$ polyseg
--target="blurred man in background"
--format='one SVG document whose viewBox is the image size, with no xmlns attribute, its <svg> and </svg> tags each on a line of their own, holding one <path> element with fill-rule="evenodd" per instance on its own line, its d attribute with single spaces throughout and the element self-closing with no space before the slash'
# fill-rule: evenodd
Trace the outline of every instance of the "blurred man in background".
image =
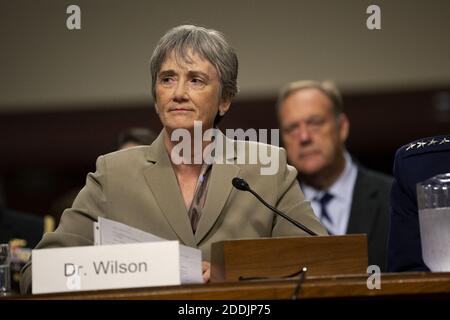
<svg viewBox="0 0 450 320">
<path fill-rule="evenodd" d="M 21 239 L 25 241 L 24 244 L 29 247 L 34 247 L 40 240 L 44 232 L 44 218 L 36 215 L 13 210 L 6 207 L 6 202 L 3 193 L 3 188 L 0 180 L 0 243 L 7 243 L 11 240 L 16 239 Z"/>
<path fill-rule="evenodd" d="M 28 247 L 34 247 L 40 240 L 44 232 L 44 218 L 36 215 L 22 212 L 3 207 L 0 207 L 0 243 L 7 243 L 11 240 L 16 239 L 20 239 L 25 240 L 24 244 Z"/>
<path fill-rule="evenodd" d="M 132 147 L 143 145 L 150 145 L 157 137 L 155 133 L 150 130 L 146 128 L 138 127 L 133 127 L 123 131 L 119 133 L 118 140 L 118 150 L 126 149 Z"/>
<path fill-rule="evenodd" d="M 281 90 L 278 102 L 278 115 L 283 142 L 288 154 L 288 160 L 299 172 L 298 177 L 305 195 L 311 202 L 314 211 L 331 235 L 366 233 L 368 240 L 369 265 L 377 265 L 384 271 L 386 267 L 386 258 L 389 223 L 389 195 L 392 179 L 384 174 L 369 170 L 356 163 L 344 146 L 349 133 L 349 120 L 343 112 L 342 98 L 337 88 L 331 82 L 299 81 L 289 84 Z"/>
</svg>

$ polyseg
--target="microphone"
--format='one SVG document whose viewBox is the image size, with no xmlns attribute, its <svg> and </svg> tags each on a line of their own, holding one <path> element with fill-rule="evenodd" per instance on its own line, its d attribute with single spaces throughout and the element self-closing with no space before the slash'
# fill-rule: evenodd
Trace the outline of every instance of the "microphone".
<svg viewBox="0 0 450 320">
<path fill-rule="evenodd" d="M 237 177 L 236 177 L 232 179 L 232 185 L 237 189 L 243 191 L 247 191 L 251 193 L 262 203 L 268 208 L 270 209 L 278 215 L 289 221 L 289 222 L 293 224 L 310 235 L 315 236 L 317 236 L 317 234 L 302 224 L 288 216 L 274 207 L 269 204 L 263 199 L 257 193 L 251 189 L 249 185 L 244 179 Z"/>
</svg>

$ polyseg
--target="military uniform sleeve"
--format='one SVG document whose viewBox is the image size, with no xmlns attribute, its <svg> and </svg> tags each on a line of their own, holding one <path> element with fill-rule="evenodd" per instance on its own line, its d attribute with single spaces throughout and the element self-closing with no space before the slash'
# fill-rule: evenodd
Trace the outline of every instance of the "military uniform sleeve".
<svg viewBox="0 0 450 320">
<path fill-rule="evenodd" d="M 404 170 L 402 165 L 401 148 L 396 154 L 394 162 L 394 179 L 391 191 L 391 221 L 388 246 L 388 272 L 415 271 L 429 271 L 422 258 L 420 238 L 420 231 L 418 215 L 417 201 L 413 192 L 405 185 L 404 181 L 408 172 Z"/>
<path fill-rule="evenodd" d="M 107 211 L 106 182 L 106 163 L 104 157 L 100 156 L 97 160 L 95 173 L 90 173 L 87 175 L 86 184 L 75 199 L 71 208 L 65 210 L 62 216 L 58 227 L 54 232 L 46 233 L 35 249 L 93 245 L 93 220 L 97 220 L 98 216 L 105 216 Z M 22 294 L 31 293 L 31 259 L 24 267 L 21 272 L 21 276 L 20 289 Z"/>
</svg>

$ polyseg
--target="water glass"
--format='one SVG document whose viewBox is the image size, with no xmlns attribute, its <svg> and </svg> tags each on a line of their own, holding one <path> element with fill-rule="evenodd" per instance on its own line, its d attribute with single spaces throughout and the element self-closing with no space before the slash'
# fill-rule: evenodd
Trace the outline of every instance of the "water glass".
<svg viewBox="0 0 450 320">
<path fill-rule="evenodd" d="M 7 244 L 0 244 L 0 296 L 4 296 L 9 294 L 11 290 L 10 264 L 10 254 L 9 245 Z"/>
</svg>

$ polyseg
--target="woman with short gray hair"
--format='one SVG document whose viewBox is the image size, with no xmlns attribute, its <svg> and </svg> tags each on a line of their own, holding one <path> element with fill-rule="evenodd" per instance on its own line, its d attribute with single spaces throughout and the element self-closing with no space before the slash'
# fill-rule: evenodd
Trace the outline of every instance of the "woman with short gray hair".
<svg viewBox="0 0 450 320">
<path fill-rule="evenodd" d="M 158 72 L 164 60 L 170 53 L 174 53 L 175 57 L 186 63 L 191 62 L 189 53 L 190 51 L 209 61 L 217 70 L 219 75 L 221 87 L 221 94 L 223 99 L 232 99 L 237 95 L 238 91 L 237 77 L 238 75 L 238 60 L 234 49 L 226 41 L 222 33 L 214 30 L 192 25 L 181 25 L 170 30 L 160 39 L 152 55 L 150 62 L 150 66 L 152 81 L 152 95 L 155 100 L 155 89 Z M 219 113 L 215 123 L 219 122 L 221 116 Z"/>
<path fill-rule="evenodd" d="M 308 235 L 285 220 L 277 218 L 271 211 L 247 193 L 234 189 L 232 183 L 234 177 L 244 177 L 269 204 L 305 225 L 316 234 L 326 234 L 326 231 L 315 217 L 296 180 L 296 170 L 286 164 L 286 155 L 283 149 L 258 143 L 228 139 L 215 127 L 219 119 L 229 110 L 232 99 L 237 93 L 238 60 L 234 51 L 218 31 L 190 25 L 182 25 L 169 30 L 158 43 L 151 58 L 152 92 L 156 111 L 164 128 L 151 146 L 136 147 L 100 156 L 97 161 L 97 172 L 88 174 L 86 185 L 79 193 L 71 208 L 64 211 L 61 221 L 55 232 L 46 234 L 36 248 L 93 245 L 92 221 L 101 216 L 123 223 L 169 240 L 179 240 L 182 244 L 201 249 L 203 262 L 203 281 L 208 282 L 210 275 L 210 251 L 212 243 L 232 239 L 302 235 Z M 261 160 L 251 164 L 239 162 L 239 150 L 249 151 L 250 145 L 268 149 L 268 154 L 277 155 L 277 170 L 272 174 L 261 174 L 263 165 Z M 24 268 L 21 287 L 23 292 L 30 291 L 31 269 L 29 264 Z M 231 152 L 224 152 L 219 146 L 231 146 Z M 212 160 L 204 156 L 211 150 Z M 211 131 L 215 134 L 207 138 L 206 133 Z"/>
</svg>

